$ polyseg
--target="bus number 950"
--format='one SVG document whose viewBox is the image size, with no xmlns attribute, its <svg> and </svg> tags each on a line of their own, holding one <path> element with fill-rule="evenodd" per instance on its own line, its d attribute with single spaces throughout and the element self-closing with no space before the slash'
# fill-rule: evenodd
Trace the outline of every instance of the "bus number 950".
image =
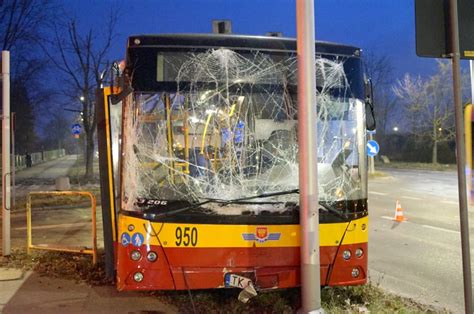
<svg viewBox="0 0 474 314">
<path fill-rule="evenodd" d="M 194 227 L 192 228 L 188 227 L 180 228 L 182 227 L 177 227 L 175 232 L 176 240 L 176 245 L 179 246 L 183 245 L 184 246 L 196 246 L 198 239 L 198 233 L 196 228 Z"/>
</svg>

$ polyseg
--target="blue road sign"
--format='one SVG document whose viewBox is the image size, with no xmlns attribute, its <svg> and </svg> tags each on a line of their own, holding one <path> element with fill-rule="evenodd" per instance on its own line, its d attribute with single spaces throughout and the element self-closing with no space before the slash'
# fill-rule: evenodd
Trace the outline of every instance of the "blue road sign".
<svg viewBox="0 0 474 314">
<path fill-rule="evenodd" d="M 73 135 L 79 135 L 81 133 L 81 129 L 82 129 L 81 125 L 76 123 L 71 126 L 71 128 Z"/>
<path fill-rule="evenodd" d="M 379 145 L 375 140 L 371 140 L 367 142 L 367 152 L 368 156 L 373 157 L 378 154 L 378 153 L 380 149 Z"/>
</svg>

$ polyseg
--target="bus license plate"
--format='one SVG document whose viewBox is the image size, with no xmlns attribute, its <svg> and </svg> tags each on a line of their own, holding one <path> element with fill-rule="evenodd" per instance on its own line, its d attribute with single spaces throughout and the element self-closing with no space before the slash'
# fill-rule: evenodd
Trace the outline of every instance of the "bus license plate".
<svg viewBox="0 0 474 314">
<path fill-rule="evenodd" d="M 228 287 L 234 287 L 243 289 L 247 287 L 248 285 L 253 284 L 251 280 L 245 277 L 230 273 L 226 273 L 228 274 L 225 274 L 225 286 Z"/>
</svg>

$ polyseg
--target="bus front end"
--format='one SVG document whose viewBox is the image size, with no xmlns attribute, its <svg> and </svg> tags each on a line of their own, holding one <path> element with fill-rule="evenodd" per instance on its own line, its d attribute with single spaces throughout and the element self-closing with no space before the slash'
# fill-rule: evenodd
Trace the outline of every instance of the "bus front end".
<svg viewBox="0 0 474 314">
<path fill-rule="evenodd" d="M 300 248 L 298 170 L 298 126 L 295 40 L 288 39 L 242 36 L 184 35 L 163 35 L 159 36 L 134 36 L 129 39 L 126 74 L 130 92 L 119 101 L 122 108 L 121 144 L 120 211 L 117 221 L 117 284 L 119 290 L 155 290 L 202 289 L 232 287 L 244 288 L 251 284 L 257 289 L 270 289 L 292 287 L 300 285 Z M 358 285 L 367 282 L 368 227 L 365 105 L 359 48 L 325 43 L 316 43 L 318 118 L 317 124 L 321 275 L 321 285 Z"/>
</svg>

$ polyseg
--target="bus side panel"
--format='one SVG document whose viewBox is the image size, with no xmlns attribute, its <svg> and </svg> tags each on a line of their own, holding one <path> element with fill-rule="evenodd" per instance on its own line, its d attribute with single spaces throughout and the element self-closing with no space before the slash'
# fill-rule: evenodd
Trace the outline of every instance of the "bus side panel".
<svg viewBox="0 0 474 314">
<path fill-rule="evenodd" d="M 113 175 L 111 168 L 112 162 L 110 156 L 110 118 L 108 112 L 107 96 L 112 92 L 110 88 L 96 90 L 96 101 L 97 129 L 97 133 L 99 157 L 99 167 L 102 211 L 102 215 L 104 240 L 105 262 L 106 276 L 111 279 L 114 278 L 115 264 L 117 253 L 114 245 L 116 242 L 116 228 L 114 198 Z"/>
<path fill-rule="evenodd" d="M 161 247 L 157 246 L 150 247 L 144 246 L 139 247 L 139 248 L 131 246 L 125 247 L 120 244 L 118 250 L 119 256 L 117 266 L 117 288 L 119 291 L 126 290 L 174 290 L 175 286 L 170 272 L 170 268 L 167 262 Z M 154 262 L 147 261 L 146 254 L 150 251 L 154 251 L 158 256 L 158 260 Z M 141 253 L 141 257 L 139 261 L 133 261 L 131 258 L 131 253 L 135 250 Z M 134 273 L 140 272 L 143 276 L 143 280 L 140 282 L 134 281 Z"/>
<path fill-rule="evenodd" d="M 117 281 L 116 286 L 119 291 L 126 290 L 174 290 L 175 287 L 168 262 L 162 247 L 158 245 L 150 245 L 148 235 L 140 230 L 135 230 L 129 231 L 126 217 L 119 215 L 119 242 L 117 246 Z M 148 252 L 153 252 L 157 254 L 157 261 L 150 262 L 147 258 Z M 143 279 L 138 282 L 134 279 L 134 275 L 139 272 L 143 275 Z M 139 252 L 139 259 L 135 261 L 131 258 L 134 251 Z M 146 223 L 146 220 L 141 221 Z"/>
<path fill-rule="evenodd" d="M 368 273 L 367 274 L 368 266 L 368 217 L 351 221 L 348 227 L 338 251 L 331 269 L 328 280 L 328 285 L 359 285 L 367 283 Z M 343 255 L 345 251 L 349 253 L 350 258 L 344 259 Z M 363 254 L 357 257 L 357 253 L 362 253 Z M 353 275 L 358 274 L 357 277 Z"/>
<path fill-rule="evenodd" d="M 327 283 L 327 285 L 332 286 L 359 285 L 365 284 L 367 282 L 368 274 L 367 272 L 368 268 L 367 251 L 368 247 L 367 243 L 356 243 L 358 244 L 345 245 L 341 245 L 331 269 Z M 353 256 L 349 260 L 345 260 L 342 255 L 344 250 L 349 250 Z M 361 257 L 356 257 L 354 252 L 358 249 L 362 249 L 364 253 Z M 358 276 L 354 279 L 353 272 L 356 268 L 358 272 Z"/>
</svg>

